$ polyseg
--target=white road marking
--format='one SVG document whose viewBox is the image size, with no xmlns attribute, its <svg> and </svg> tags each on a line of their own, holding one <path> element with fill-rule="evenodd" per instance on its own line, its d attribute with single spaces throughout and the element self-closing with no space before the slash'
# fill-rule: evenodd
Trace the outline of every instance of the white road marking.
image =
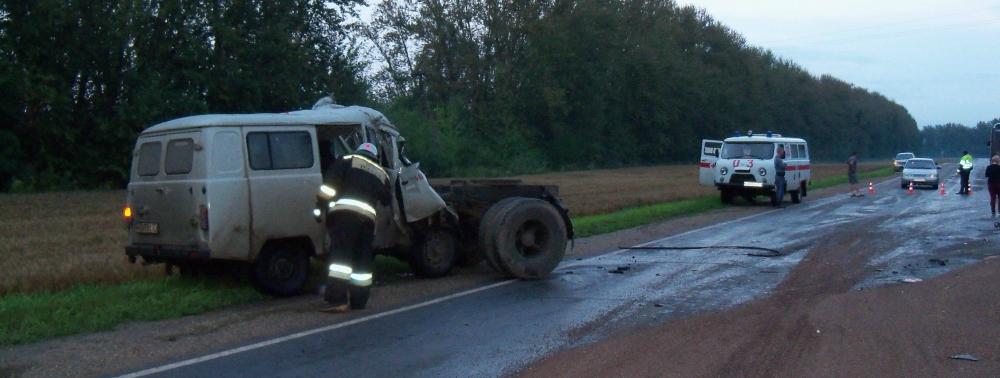
<svg viewBox="0 0 1000 378">
<path fill-rule="evenodd" d="M 301 332 L 207 355 L 119 376 L 118 378 L 133 378 L 146 376 L 200 363 L 293 340 L 320 333 L 330 331 L 421 308 L 453 299 L 462 297 L 510 284 L 517 281 L 517 279 L 512 279 L 453 294 L 384 312 L 363 317 L 340 323 Z M 770 214 L 782 209 L 774 209 L 728 221 L 690 230 L 677 234 L 640 244 L 639 246 L 646 246 L 663 242 L 697 232 L 708 230 Z M 611 256 L 628 251 L 627 249 L 620 249 L 615 251 L 590 257 L 582 261 L 560 266 L 556 269 L 562 269 L 584 264 L 586 260 L 604 256 Z M 809 203 L 814 206 L 831 202 L 837 199 L 837 194 L 829 198 Z M 881 185 L 886 182 L 883 182 L 875 185 Z"/>
<path fill-rule="evenodd" d="M 392 310 L 363 317 L 340 323 L 301 332 L 245 346 L 161 366 L 119 376 L 119 378 L 128 378 L 141 377 L 220 358 L 304 337 L 341 328 L 388 316 L 424 307 L 465 296 L 507 285 L 517 281 L 516 279 L 512 279 L 453 294 Z"/>
</svg>

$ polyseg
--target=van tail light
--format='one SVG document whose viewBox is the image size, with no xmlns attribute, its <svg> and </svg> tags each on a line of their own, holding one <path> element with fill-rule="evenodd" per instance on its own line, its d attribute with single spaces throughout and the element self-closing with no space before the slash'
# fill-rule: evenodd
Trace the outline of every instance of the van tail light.
<svg viewBox="0 0 1000 378">
<path fill-rule="evenodd" d="M 208 231 L 209 227 L 209 222 L 208 209 L 206 205 L 199 205 L 199 222 L 201 230 Z"/>
<path fill-rule="evenodd" d="M 126 223 L 130 224 L 133 220 L 133 211 L 130 205 L 126 204 L 126 205 L 123 210 L 123 219 Z"/>
</svg>

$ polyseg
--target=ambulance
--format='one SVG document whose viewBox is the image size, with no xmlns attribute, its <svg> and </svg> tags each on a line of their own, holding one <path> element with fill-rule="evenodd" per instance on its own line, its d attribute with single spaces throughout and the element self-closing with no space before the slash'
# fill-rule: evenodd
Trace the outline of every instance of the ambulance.
<svg viewBox="0 0 1000 378">
<path fill-rule="evenodd" d="M 786 192 L 793 203 L 799 203 L 807 194 L 807 188 L 811 178 L 811 172 L 808 143 L 804 139 L 783 137 L 776 133 L 755 134 L 751 131 L 746 134 L 728 138 L 723 141 L 711 140 L 703 140 L 699 168 L 699 183 L 705 186 L 715 186 L 720 192 L 720 198 L 723 203 L 731 203 L 738 195 L 751 203 L 757 195 L 769 197 L 773 205 L 777 205 L 777 198 L 775 192 L 775 159 L 778 147 L 783 147 L 785 151 L 786 175 Z"/>
</svg>

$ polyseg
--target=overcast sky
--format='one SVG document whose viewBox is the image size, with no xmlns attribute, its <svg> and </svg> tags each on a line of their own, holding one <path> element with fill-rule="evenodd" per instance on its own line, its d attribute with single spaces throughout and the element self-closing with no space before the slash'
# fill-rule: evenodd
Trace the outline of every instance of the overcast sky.
<svg viewBox="0 0 1000 378">
<path fill-rule="evenodd" d="M 906 107 L 920 126 L 956 122 L 971 126 L 978 122 L 1000 117 L 1000 1 L 952 0 L 849 0 L 827 1 L 803 0 L 678 0 L 681 5 L 693 5 L 704 8 L 717 20 L 743 34 L 749 43 L 770 49 L 780 56 L 794 61 L 815 75 L 828 74 L 882 94 Z"/>
</svg>

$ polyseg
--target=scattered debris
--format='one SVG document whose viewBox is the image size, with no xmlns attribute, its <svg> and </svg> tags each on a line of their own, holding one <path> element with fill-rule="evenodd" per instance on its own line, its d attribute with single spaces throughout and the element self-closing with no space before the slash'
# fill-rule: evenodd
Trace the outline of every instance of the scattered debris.
<svg viewBox="0 0 1000 378">
<path fill-rule="evenodd" d="M 958 355 L 953 355 L 949 357 L 950 359 L 959 360 L 970 361 L 975 362 L 979 360 L 975 357 L 969 354 L 960 354 Z"/>
<path fill-rule="evenodd" d="M 944 259 L 932 258 L 928 260 L 931 263 L 935 263 L 941 266 L 946 266 L 948 261 L 948 259 Z"/>
<path fill-rule="evenodd" d="M 618 274 L 623 274 L 631 268 L 630 266 L 620 266 L 616 268 L 608 271 L 609 273 Z"/>
<path fill-rule="evenodd" d="M 661 274 L 659 273 L 654 274 L 657 276 L 661 276 Z"/>
<path fill-rule="evenodd" d="M 665 307 L 661 304 L 659 303 L 654 303 L 654 305 L 653 303 L 654 307 Z"/>
<path fill-rule="evenodd" d="M 898 274 L 898 271 L 894 271 L 896 270 L 892 271 L 892 274 Z"/>
<path fill-rule="evenodd" d="M 907 277 L 909 278 L 904 278 L 900 281 L 906 283 L 911 283 L 922 282 L 923 280 L 919 278 Z"/>
<path fill-rule="evenodd" d="M 878 268 L 874 270 L 877 272 L 882 272 L 885 270 L 881 268 Z"/>
<path fill-rule="evenodd" d="M 860 288 L 855 289 L 860 292 L 861 290 L 862 292 L 864 288 L 862 287 L 858 287 Z"/>
<path fill-rule="evenodd" d="M 567 271 L 564 273 L 570 275 L 574 274 L 574 271 Z"/>
</svg>

